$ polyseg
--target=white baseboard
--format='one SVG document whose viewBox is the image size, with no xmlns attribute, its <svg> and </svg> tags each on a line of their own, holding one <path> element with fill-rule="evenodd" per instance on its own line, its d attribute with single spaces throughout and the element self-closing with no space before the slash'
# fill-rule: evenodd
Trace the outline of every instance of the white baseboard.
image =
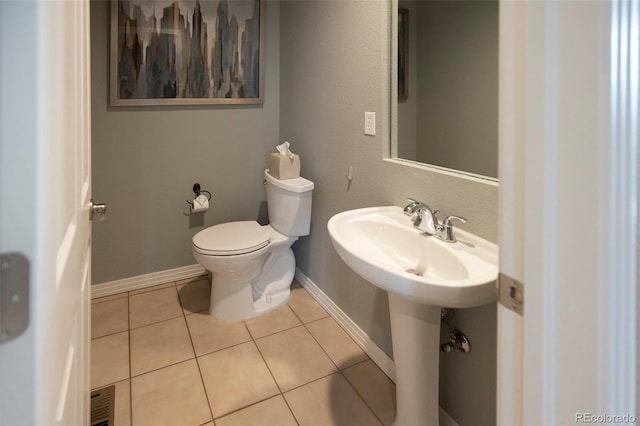
<svg viewBox="0 0 640 426">
<path fill-rule="evenodd" d="M 206 270 L 198 264 L 166 270 L 127 278 L 93 285 L 91 287 L 91 297 L 95 298 L 107 296 L 118 293 L 140 289 L 172 281 L 181 280 L 206 274 Z"/>
<path fill-rule="evenodd" d="M 296 269 L 295 278 L 307 291 L 331 316 L 344 330 L 362 349 L 371 359 L 391 380 L 395 382 L 395 367 L 394 362 L 381 348 L 377 346 L 369 336 L 317 286 L 313 281 L 297 268 Z M 439 411 L 439 422 L 440 426 L 459 426 L 440 406 Z"/>
</svg>

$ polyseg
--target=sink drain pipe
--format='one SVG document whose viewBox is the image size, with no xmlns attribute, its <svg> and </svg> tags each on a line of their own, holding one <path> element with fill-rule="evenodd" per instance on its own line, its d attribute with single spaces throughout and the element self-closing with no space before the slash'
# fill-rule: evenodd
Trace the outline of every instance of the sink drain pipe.
<svg viewBox="0 0 640 426">
<path fill-rule="evenodd" d="M 449 327 L 449 339 L 447 342 L 440 344 L 440 351 L 444 353 L 448 353 L 456 349 L 460 352 L 465 353 L 469 353 L 471 350 L 471 345 L 469 339 L 460 331 L 451 326 L 451 325 L 448 321 L 454 314 L 454 310 L 449 308 L 443 308 L 441 311 L 441 321 Z"/>
</svg>

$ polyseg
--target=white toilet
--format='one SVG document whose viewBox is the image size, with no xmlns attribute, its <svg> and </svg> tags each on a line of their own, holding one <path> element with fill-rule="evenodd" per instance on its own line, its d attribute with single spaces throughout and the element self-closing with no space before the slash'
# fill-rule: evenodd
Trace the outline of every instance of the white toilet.
<svg viewBox="0 0 640 426">
<path fill-rule="evenodd" d="M 279 307 L 286 303 L 290 294 L 290 288 L 295 272 L 295 259 L 290 246 L 300 237 L 309 234 L 311 213 L 313 182 L 301 177 L 284 180 L 278 180 L 269 174 L 269 170 L 265 170 L 267 207 L 271 224 L 263 226 L 254 221 L 242 221 L 219 224 L 200 231 L 192 239 L 193 254 L 197 262 L 211 273 L 212 285 L 210 304 L 210 314 L 217 319 L 229 321 L 243 320 L 261 315 Z"/>
</svg>

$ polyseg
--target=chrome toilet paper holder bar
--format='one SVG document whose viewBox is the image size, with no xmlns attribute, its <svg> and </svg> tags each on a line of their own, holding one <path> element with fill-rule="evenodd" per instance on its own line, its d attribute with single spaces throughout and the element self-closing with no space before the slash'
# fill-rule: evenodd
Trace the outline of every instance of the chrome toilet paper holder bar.
<svg viewBox="0 0 640 426">
<path fill-rule="evenodd" d="M 206 190 L 202 190 L 200 184 L 195 182 L 192 188 L 195 195 L 197 197 L 202 193 L 206 193 L 207 195 L 208 201 L 211 201 L 212 196 L 211 192 Z M 193 201 L 187 200 L 187 202 L 192 208 L 194 205 Z"/>
</svg>

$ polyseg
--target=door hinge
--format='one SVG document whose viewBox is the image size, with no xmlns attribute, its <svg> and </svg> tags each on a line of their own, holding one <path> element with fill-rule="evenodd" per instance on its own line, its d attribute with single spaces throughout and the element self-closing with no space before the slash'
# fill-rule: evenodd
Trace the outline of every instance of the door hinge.
<svg viewBox="0 0 640 426">
<path fill-rule="evenodd" d="M 0 344 L 19 336 L 27 329 L 29 322 L 29 260 L 24 256 L 17 253 L 0 254 Z"/>
<path fill-rule="evenodd" d="M 500 271 L 498 278 L 498 301 L 504 306 L 520 315 L 524 315 L 524 292 L 523 283 L 501 272 Z"/>
</svg>

